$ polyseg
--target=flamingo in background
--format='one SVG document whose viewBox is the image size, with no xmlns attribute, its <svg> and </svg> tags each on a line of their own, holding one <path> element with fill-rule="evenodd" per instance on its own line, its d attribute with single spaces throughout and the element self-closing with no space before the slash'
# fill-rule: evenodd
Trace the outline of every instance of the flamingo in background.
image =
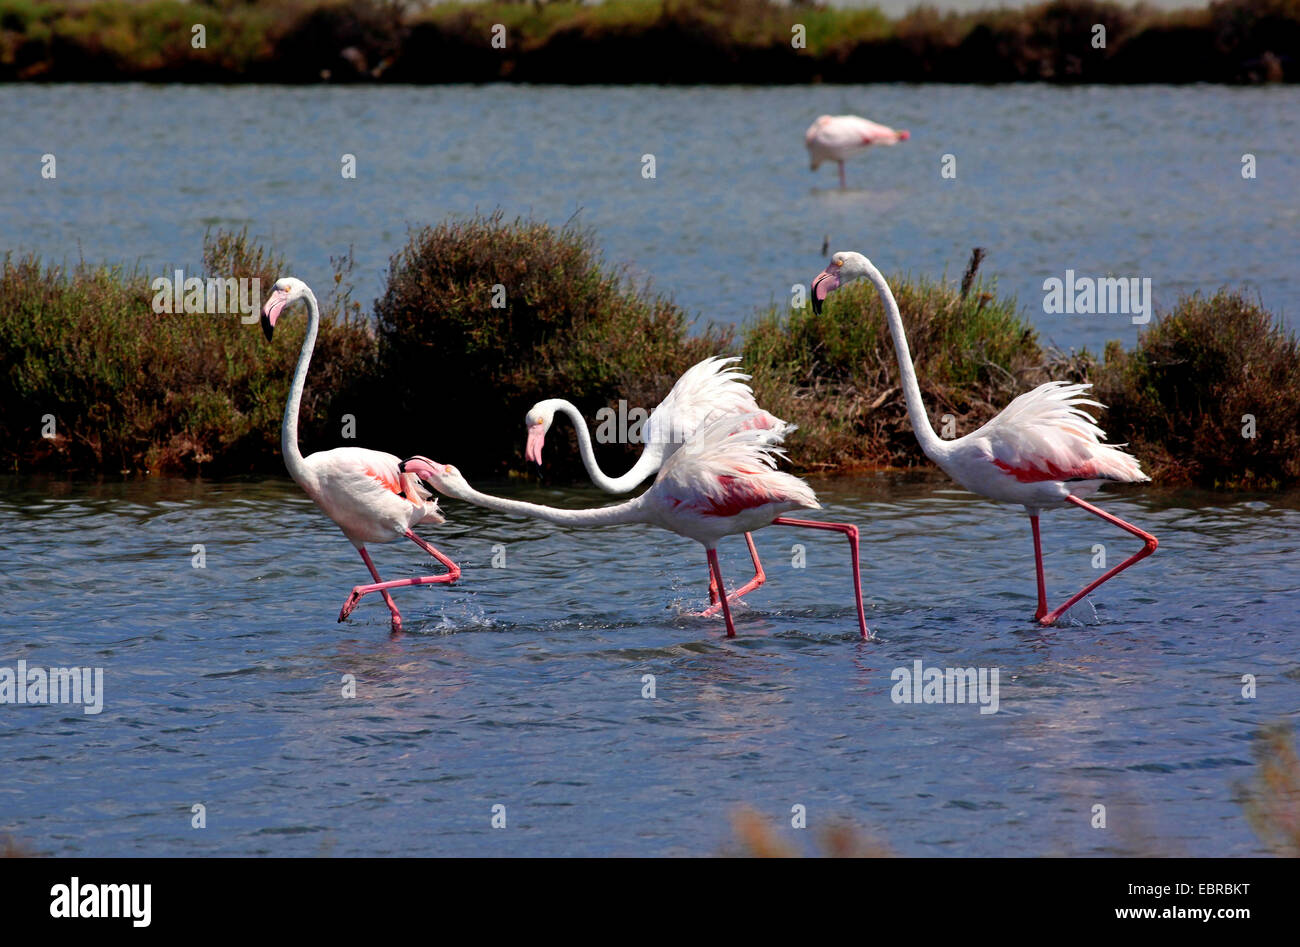
<svg viewBox="0 0 1300 947">
<path fill-rule="evenodd" d="M 1091 385 L 1051 381 L 1015 398 L 1003 411 L 974 432 L 950 441 L 941 440 L 934 432 L 923 403 L 898 306 L 884 277 L 866 256 L 855 252 L 836 252 L 830 264 L 812 281 L 813 310 L 819 314 L 825 297 L 846 282 L 865 277 L 874 284 L 881 299 L 895 345 L 908 413 L 915 435 L 925 454 L 963 487 L 996 501 L 1023 504 L 1030 519 L 1036 560 L 1038 603 L 1034 619 L 1049 626 L 1085 595 L 1156 550 L 1158 542 L 1153 535 L 1081 499 L 1096 492 L 1106 482 L 1149 482 L 1134 457 L 1102 441 L 1104 434 L 1084 406 L 1104 407 L 1081 396 Z M 1072 503 L 1143 540 L 1143 548 L 1096 579 L 1056 609 L 1048 611 L 1038 520 L 1040 511 L 1058 507 L 1064 503 Z"/>
<path fill-rule="evenodd" d="M 788 428 L 757 429 L 745 415 L 725 415 L 704 425 L 665 460 L 653 485 L 644 494 L 625 502 L 597 509 L 569 510 L 486 495 L 472 488 L 454 466 L 440 464 L 419 455 L 406 459 L 398 468 L 404 473 L 414 473 L 440 493 L 500 512 L 531 516 L 557 524 L 582 527 L 643 523 L 663 528 L 704 544 L 712 582 L 725 589 L 716 551 L 717 542 L 724 536 L 749 532 L 770 525 L 785 525 L 843 532 L 850 541 L 858 622 L 862 639 L 869 637 L 862 605 L 858 529 L 854 525 L 786 518 L 783 514 L 796 510 L 821 508 L 811 488 L 801 479 L 775 469 L 776 458 L 785 454 L 777 445 Z M 727 595 L 719 600 L 729 638 L 736 635 Z"/>
<path fill-rule="evenodd" d="M 686 371 L 641 426 L 642 452 L 634 466 L 621 477 L 611 478 L 601 470 L 594 454 L 587 423 L 575 405 L 565 399 L 547 399 L 535 403 L 526 414 L 527 438 L 524 458 L 541 465 L 545 438 L 557 412 L 567 415 L 576 429 L 581 460 L 594 484 L 608 493 L 627 493 L 660 469 L 666 460 L 706 422 L 725 415 L 750 415 L 750 426 L 768 429 L 787 429 L 787 424 L 759 407 L 747 382 L 750 376 L 739 372 L 734 365 L 740 358 L 714 356 L 701 361 Z M 745 538 L 755 569 L 754 578 L 728 595 L 733 601 L 764 584 L 765 575 L 751 535 L 746 531 Z M 709 595 L 712 606 L 705 614 L 713 614 L 717 607 L 719 590 L 711 570 Z"/>
<path fill-rule="evenodd" d="M 808 129 L 805 136 L 805 143 L 810 156 L 811 170 L 815 172 L 822 161 L 835 161 L 838 165 L 841 190 L 846 187 L 844 160 L 874 145 L 894 145 L 911 137 L 907 130 L 896 130 L 860 117 L 851 115 L 821 115 Z"/>
<path fill-rule="evenodd" d="M 416 524 L 445 522 L 431 493 L 422 486 L 416 476 L 402 473 L 398 456 L 351 446 L 302 455 L 298 446 L 297 423 L 304 386 L 319 327 L 319 312 L 316 297 L 302 280 L 289 277 L 278 279 L 262 311 L 261 325 L 269 342 L 279 315 L 287 305 L 300 299 L 307 301 L 309 321 L 282 420 L 282 452 L 290 475 L 338 526 L 357 549 L 374 579 L 374 584 L 354 586 L 337 619 L 342 623 L 366 594 L 379 591 L 391 611 L 393 633 L 401 632 L 401 615 L 387 590 L 400 587 L 453 582 L 461 575 L 457 565 L 411 530 Z M 385 582 L 379 576 L 364 543 L 386 543 L 403 537 L 411 540 L 448 568 L 448 573 Z"/>
</svg>

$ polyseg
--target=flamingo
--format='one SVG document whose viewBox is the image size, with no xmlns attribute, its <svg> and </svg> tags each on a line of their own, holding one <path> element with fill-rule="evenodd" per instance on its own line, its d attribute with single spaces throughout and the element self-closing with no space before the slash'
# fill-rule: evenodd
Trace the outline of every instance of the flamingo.
<svg viewBox="0 0 1300 947">
<path fill-rule="evenodd" d="M 725 589 L 715 546 L 722 537 L 752 531 L 772 524 L 842 532 L 849 538 L 860 636 L 868 638 L 861 592 L 858 531 L 855 525 L 788 518 L 784 513 L 821 508 L 812 489 L 803 480 L 774 468 L 785 452 L 777 446 L 789 426 L 767 429 L 754 427 L 746 415 L 724 415 L 705 424 L 665 460 L 653 485 L 638 498 L 598 509 L 570 510 L 491 496 L 473 489 L 454 466 L 440 464 L 420 455 L 405 459 L 399 469 L 404 473 L 414 473 L 440 493 L 500 512 L 531 516 L 557 524 L 584 527 L 643 523 L 663 528 L 704 544 L 712 582 Z M 728 598 L 724 594 L 715 608 L 699 614 L 708 615 L 721 608 L 728 638 L 736 636 Z"/>
<path fill-rule="evenodd" d="M 601 470 L 594 454 L 587 423 L 575 405 L 564 399 L 545 399 L 534 404 L 526 414 L 526 459 L 541 465 L 544 442 L 557 412 L 568 417 L 576 429 L 581 460 L 594 484 L 608 493 L 627 493 L 661 468 L 665 461 L 707 421 L 725 415 L 744 414 L 750 416 L 751 426 L 769 429 L 783 428 L 786 423 L 758 407 L 747 381 L 750 377 L 734 367 L 740 358 L 714 356 L 701 361 L 686 371 L 641 426 L 642 453 L 632 468 L 622 476 L 611 478 Z M 746 531 L 745 538 L 755 570 L 754 578 L 729 595 L 733 601 L 763 585 L 766 577 L 751 535 Z M 710 571 L 710 609 L 704 614 L 713 614 L 718 606 L 718 588 Z"/>
<path fill-rule="evenodd" d="M 282 420 L 282 452 L 290 475 L 325 514 L 335 522 L 360 553 L 375 583 L 355 586 L 340 611 L 338 622 L 344 621 L 367 593 L 380 592 L 392 615 L 392 632 L 401 632 L 401 616 L 388 590 L 400 587 L 453 582 L 460 577 L 460 567 L 412 531 L 414 525 L 445 522 L 436 502 L 415 475 L 402 473 L 398 456 L 378 451 L 354 447 L 337 448 L 302 456 L 298 445 L 297 424 L 303 390 L 319 326 L 319 308 L 312 290 L 301 280 L 289 277 L 278 279 L 262 311 L 261 325 L 269 343 L 282 309 L 299 299 L 307 301 L 309 321 Z M 448 573 L 384 582 L 378 573 L 364 544 L 389 542 L 405 536 L 447 567 Z"/>
<path fill-rule="evenodd" d="M 838 165 L 841 190 L 846 187 L 844 160 L 874 145 L 894 145 L 911 137 L 908 130 L 896 130 L 860 117 L 851 115 L 821 115 L 808 129 L 805 136 L 805 143 L 810 155 L 811 170 L 816 171 L 822 161 L 835 161 Z"/>
<path fill-rule="evenodd" d="M 812 282 L 813 309 L 818 314 L 827 295 L 848 281 L 865 277 L 873 283 L 881 299 L 895 345 L 908 413 L 916 437 L 925 454 L 964 488 L 996 501 L 1022 504 L 1030 519 L 1036 563 L 1038 603 L 1034 619 L 1049 626 L 1084 596 L 1156 550 L 1159 541 L 1151 534 L 1083 500 L 1107 482 L 1149 482 L 1136 458 L 1103 441 L 1104 433 L 1084 407 L 1105 407 L 1082 396 L 1092 386 L 1051 380 L 1014 399 L 1002 412 L 974 432 L 950 441 L 941 440 L 932 429 L 921 395 L 897 303 L 884 277 L 868 258 L 857 252 L 836 252 L 828 266 Z M 1073 504 L 1143 540 L 1143 548 L 1099 577 L 1054 610 L 1048 610 L 1039 528 L 1039 511 L 1061 507 L 1065 503 Z"/>
</svg>

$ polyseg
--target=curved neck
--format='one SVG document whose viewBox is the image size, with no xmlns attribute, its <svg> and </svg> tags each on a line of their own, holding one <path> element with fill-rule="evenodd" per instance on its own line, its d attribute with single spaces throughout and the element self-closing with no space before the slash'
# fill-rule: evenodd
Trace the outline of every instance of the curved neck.
<svg viewBox="0 0 1300 947">
<path fill-rule="evenodd" d="M 586 420 L 572 403 L 562 399 L 554 399 L 555 408 L 570 418 L 577 432 L 581 460 L 592 482 L 603 491 L 613 493 L 624 493 L 633 490 L 645 479 L 659 469 L 662 461 L 662 445 L 652 444 L 644 445 L 642 453 L 632 468 L 622 476 L 615 478 L 608 477 L 600 468 L 596 460 Z"/>
<path fill-rule="evenodd" d="M 895 347 L 903 391 L 910 421 L 919 444 L 926 455 L 936 461 L 947 452 L 947 446 L 937 435 L 932 427 L 922 398 L 899 309 L 888 283 L 883 276 L 874 266 L 868 263 L 865 268 L 867 276 L 875 286 L 881 299 Z"/>
<path fill-rule="evenodd" d="M 286 465 L 292 477 L 301 484 L 306 476 L 307 468 L 298 444 L 298 419 L 301 401 L 310 362 L 317 336 L 319 323 L 319 310 L 313 293 L 308 288 L 304 296 L 309 308 L 309 324 L 298 359 L 282 421 L 282 451 Z"/>
<path fill-rule="evenodd" d="M 591 527 L 643 522 L 647 519 L 642 510 L 643 501 L 640 497 L 611 506 L 593 509 L 569 510 L 521 501 L 507 499 L 482 493 L 465 484 L 454 488 L 440 485 L 439 490 L 447 495 L 485 508 L 507 513 L 529 516 L 557 524 L 584 527 Z"/>
</svg>

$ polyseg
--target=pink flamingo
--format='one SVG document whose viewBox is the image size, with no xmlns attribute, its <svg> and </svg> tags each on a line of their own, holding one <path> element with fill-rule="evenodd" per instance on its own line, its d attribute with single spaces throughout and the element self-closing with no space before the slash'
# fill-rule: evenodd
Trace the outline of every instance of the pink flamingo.
<svg viewBox="0 0 1300 947">
<path fill-rule="evenodd" d="M 411 530 L 416 524 L 444 522 L 436 501 L 414 475 L 402 473 L 398 456 L 352 446 L 302 455 L 298 447 L 297 424 L 303 390 L 319 327 L 319 312 L 316 298 L 304 281 L 283 277 L 275 282 L 273 291 L 262 310 L 261 325 L 269 342 L 281 310 L 294 301 L 305 299 L 309 312 L 309 323 L 298 360 L 282 422 L 282 450 L 289 473 L 305 492 L 339 527 L 358 550 L 374 580 L 374 584 L 354 586 L 337 619 L 344 622 L 364 595 L 379 591 L 391 611 L 393 633 L 401 632 L 401 616 L 388 591 L 394 588 L 455 581 L 461 573 L 458 566 Z M 381 579 L 365 547 L 365 543 L 387 543 L 402 537 L 410 539 L 448 568 L 448 573 L 385 582 Z"/>
<path fill-rule="evenodd" d="M 883 305 L 895 346 L 907 408 L 915 436 L 926 455 L 965 488 L 996 501 L 1023 504 L 1030 519 L 1036 560 L 1038 601 L 1035 619 L 1049 626 L 1088 593 L 1156 550 L 1159 542 L 1153 535 L 1081 499 L 1096 492 L 1106 482 L 1150 482 L 1134 457 L 1102 441 L 1104 434 L 1084 406 L 1104 407 L 1081 396 L 1091 385 L 1051 381 L 1015 398 L 1001 413 L 972 433 L 950 441 L 941 440 L 931 427 L 919 388 L 898 306 L 884 277 L 863 254 L 852 252 L 838 252 L 813 282 L 813 308 L 819 314 L 825 297 L 844 283 L 864 277 L 874 283 Z M 1048 611 L 1038 522 L 1039 512 L 1065 503 L 1076 505 L 1143 540 L 1143 548 L 1096 579 L 1055 610 Z"/>
<path fill-rule="evenodd" d="M 628 493 L 661 468 L 664 462 L 706 422 L 725 415 L 744 414 L 751 418 L 751 426 L 774 429 L 784 427 L 785 423 L 759 407 L 747 382 L 750 376 L 739 372 L 733 364 L 740 361 L 739 357 L 714 357 L 705 359 L 687 370 L 639 428 L 644 449 L 634 466 L 621 477 L 611 478 L 602 471 L 595 457 L 587 424 L 577 407 L 565 399 L 547 399 L 535 403 L 526 414 L 526 459 L 541 465 L 544 442 L 557 412 L 568 417 L 576 429 L 581 460 L 594 484 L 608 493 Z M 754 578 L 729 594 L 732 602 L 765 583 L 765 574 L 750 533 L 746 532 L 745 538 L 755 569 Z M 718 606 L 718 588 L 710 571 L 710 615 Z"/>
<path fill-rule="evenodd" d="M 821 115 L 808 129 L 805 136 L 805 143 L 810 155 L 811 170 L 816 171 L 822 161 L 835 161 L 838 165 L 841 190 L 846 187 L 844 160 L 874 145 L 892 146 L 911 137 L 907 130 L 898 130 L 852 115 Z"/>
<path fill-rule="evenodd" d="M 471 487 L 456 468 L 417 455 L 402 462 L 401 471 L 416 474 L 442 494 L 497 511 L 530 516 L 563 525 L 586 527 L 639 523 L 655 525 L 704 544 L 712 582 L 725 589 L 715 548 L 723 536 L 750 532 L 769 525 L 784 525 L 842 532 L 849 538 L 859 627 L 863 640 L 868 637 L 861 595 L 858 531 L 854 525 L 786 518 L 783 514 L 796 510 L 821 508 L 812 490 L 803 480 L 775 469 L 776 458 L 785 454 L 777 445 L 787 428 L 756 429 L 744 415 L 725 415 L 702 426 L 664 462 L 653 485 L 645 493 L 629 501 L 599 509 L 569 510 L 486 495 Z M 721 608 L 729 638 L 736 635 L 727 596 L 722 596 L 716 606 L 700 614 L 708 615 Z"/>
</svg>

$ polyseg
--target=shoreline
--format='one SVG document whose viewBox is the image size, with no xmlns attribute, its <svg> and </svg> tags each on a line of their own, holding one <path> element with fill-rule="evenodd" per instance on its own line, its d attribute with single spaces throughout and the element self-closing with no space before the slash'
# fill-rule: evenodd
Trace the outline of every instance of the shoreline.
<svg viewBox="0 0 1300 947">
<path fill-rule="evenodd" d="M 1203 8 L 1167 11 L 1088 0 L 1061 0 L 1020 10 L 994 9 L 944 15 L 921 7 L 893 20 L 876 10 L 774 5 L 770 0 L 706 0 L 696 3 L 613 0 L 594 6 L 570 4 L 441 3 L 408 15 L 378 0 L 274 0 L 266 5 L 198 8 L 171 0 L 94 0 L 78 7 L 40 6 L 0 1 L 0 82 L 128 82 L 206 84 L 272 84 L 365 83 L 423 85 L 493 82 L 566 85 L 777 85 L 885 83 L 1213 84 L 1242 85 L 1300 82 L 1300 3 L 1295 0 L 1229 0 Z"/>
</svg>

